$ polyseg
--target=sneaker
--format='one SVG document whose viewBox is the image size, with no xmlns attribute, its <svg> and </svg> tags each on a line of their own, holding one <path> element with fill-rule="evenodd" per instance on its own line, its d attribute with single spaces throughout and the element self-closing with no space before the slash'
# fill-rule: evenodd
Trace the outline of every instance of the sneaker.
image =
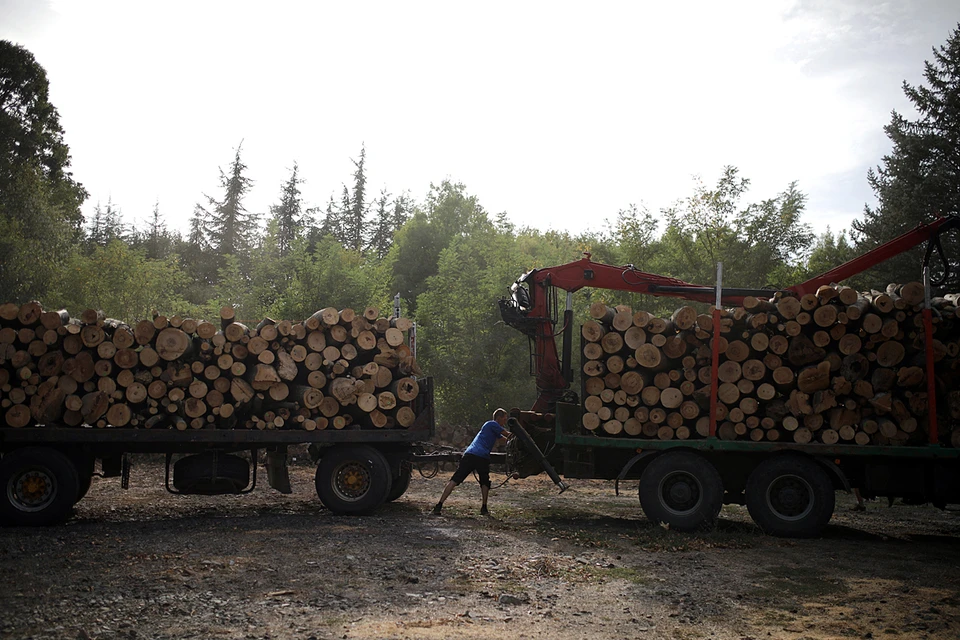
<svg viewBox="0 0 960 640">
<path fill-rule="evenodd" d="M 858 504 L 851 508 L 851 511 L 865 511 L 865 505 L 861 504 Z"/>
<path fill-rule="evenodd" d="M 482 506 L 480 511 L 480 515 L 484 516 L 488 516 L 489 514 L 488 508 L 486 506 Z"/>
<path fill-rule="evenodd" d="M 435 515 L 441 515 L 442 506 L 443 505 L 438 503 L 433 507 L 432 514 Z"/>
</svg>

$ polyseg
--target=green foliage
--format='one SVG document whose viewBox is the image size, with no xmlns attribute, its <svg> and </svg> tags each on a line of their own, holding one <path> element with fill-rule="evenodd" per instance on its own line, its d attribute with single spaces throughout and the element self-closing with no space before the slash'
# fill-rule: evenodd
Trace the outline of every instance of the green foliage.
<svg viewBox="0 0 960 640">
<path fill-rule="evenodd" d="M 57 110 L 49 101 L 49 88 L 46 72 L 29 51 L 8 41 L 0 40 L 0 300 L 20 301 L 45 296 L 64 265 L 63 261 L 78 233 L 83 219 L 79 209 L 87 194 L 81 185 L 74 181 L 70 172 L 69 148 L 64 141 Z"/>
<path fill-rule="evenodd" d="M 282 258 L 288 255 L 294 243 L 300 236 L 304 225 L 302 199 L 299 186 L 303 181 L 298 175 L 298 166 L 295 162 L 290 177 L 283 185 L 279 204 L 270 207 L 271 214 L 274 225 L 274 235 L 279 254 Z"/>
<path fill-rule="evenodd" d="M 808 260 L 805 271 L 797 281 L 802 281 L 822 274 L 840 265 L 853 258 L 858 254 L 849 241 L 846 232 L 842 231 L 835 236 L 829 228 L 826 232 L 818 237 L 813 247 Z M 857 284 L 860 279 L 855 279 L 853 283 L 862 288 L 869 288 L 869 283 L 861 282 Z"/>
<path fill-rule="evenodd" d="M 862 253 L 905 232 L 920 223 L 929 221 L 938 215 L 960 214 L 960 168 L 957 160 L 960 154 L 960 24 L 942 47 L 933 49 L 933 60 L 925 62 L 924 75 L 927 84 L 916 87 L 904 82 L 903 90 L 919 116 L 911 121 L 894 110 L 890 123 L 883 128 L 894 148 L 884 156 L 880 165 L 868 173 L 868 180 L 878 200 L 877 208 L 865 207 L 863 218 L 852 222 L 856 249 Z M 870 280 L 876 282 L 898 282 L 907 279 L 919 279 L 922 247 L 887 261 L 872 270 Z M 953 234 L 943 245 L 953 262 L 954 276 L 950 286 L 955 287 L 960 281 L 957 268 L 960 257 L 960 243 Z"/>
<path fill-rule="evenodd" d="M 499 322 L 499 312 L 496 301 L 506 293 L 508 283 L 526 268 L 526 259 L 518 251 L 512 235 L 488 225 L 479 226 L 469 236 L 455 237 L 439 257 L 436 275 L 430 277 L 417 301 L 420 348 L 419 356 L 425 371 L 436 377 L 438 410 L 443 420 L 458 423 L 480 424 L 497 406 L 526 407 L 534 402 L 533 386 L 528 375 L 529 359 L 527 338 Z"/>
<path fill-rule="evenodd" d="M 147 259 L 142 251 L 134 250 L 120 240 L 113 240 L 104 247 L 96 246 L 88 256 L 76 251 L 70 255 L 52 296 L 52 307 L 64 307 L 76 314 L 87 308 L 101 309 L 109 316 L 130 322 L 150 317 L 153 309 L 167 314 L 196 312 L 179 295 L 185 279 L 175 256 L 160 260 Z"/>
<path fill-rule="evenodd" d="M 205 229 L 209 234 L 208 242 L 221 257 L 229 255 L 244 257 L 249 249 L 254 243 L 254 235 L 256 231 L 256 216 L 247 211 L 244 205 L 244 199 L 254 182 L 244 174 L 247 168 L 241 159 L 241 145 L 236 149 L 235 156 L 227 172 L 220 170 L 220 183 L 225 195 L 219 200 L 206 195 L 211 210 L 207 211 L 198 205 L 206 218 Z"/>
<path fill-rule="evenodd" d="M 656 258 L 650 262 L 657 272 L 691 282 L 709 285 L 716 281 L 716 264 L 724 263 L 724 284 L 741 287 L 788 286 L 790 281 L 770 281 L 792 275 L 805 256 L 805 251 L 814 237 L 808 225 L 801 222 L 806 198 L 793 182 L 776 198 L 744 206 L 739 203 L 749 187 L 749 180 L 740 177 L 737 168 L 728 166 L 713 190 L 698 181 L 693 194 L 664 211 L 667 227 L 660 240 Z"/>
<path fill-rule="evenodd" d="M 485 212 L 475 196 L 467 195 L 465 185 L 444 180 L 440 185 L 431 185 L 424 208 L 416 209 L 411 219 L 396 233 L 390 253 L 390 260 L 394 266 L 393 273 L 394 288 L 415 314 L 418 297 L 425 291 L 427 279 L 437 273 L 440 254 L 455 237 L 471 235 L 480 228 L 489 227 L 490 223 Z"/>
</svg>

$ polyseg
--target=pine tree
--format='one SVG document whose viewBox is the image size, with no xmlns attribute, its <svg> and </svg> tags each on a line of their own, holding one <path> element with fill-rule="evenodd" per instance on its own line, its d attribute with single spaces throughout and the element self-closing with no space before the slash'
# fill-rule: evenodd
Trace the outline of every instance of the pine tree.
<svg viewBox="0 0 960 640">
<path fill-rule="evenodd" d="M 115 239 L 124 239 L 125 229 L 122 221 L 120 209 L 112 204 L 112 199 L 108 199 L 106 206 L 102 208 L 99 201 L 94 209 L 94 215 L 87 224 L 86 243 L 89 248 L 98 247 L 104 247 Z"/>
<path fill-rule="evenodd" d="M 878 200 L 877 208 L 866 206 L 863 218 L 852 222 L 853 239 L 859 253 L 868 250 L 903 233 L 920 223 L 929 221 L 940 215 L 957 214 L 960 206 L 960 102 L 960 24 L 942 47 L 933 49 L 933 61 L 925 61 L 924 74 L 926 85 L 915 87 L 904 81 L 903 91 L 920 116 L 915 120 L 910 120 L 895 111 L 884 131 L 894 146 L 891 153 L 883 157 L 881 165 L 868 172 L 868 180 Z M 871 271 L 869 278 L 871 282 L 882 283 L 919 278 L 922 247 L 887 261 Z M 955 261 L 960 258 L 959 245 L 953 237 L 944 239 L 945 253 Z M 953 262 L 954 286 L 957 282 L 957 263 Z"/>
<path fill-rule="evenodd" d="M 392 223 L 392 212 L 389 201 L 390 195 L 384 188 L 375 202 L 376 210 L 374 227 L 367 248 L 368 252 L 378 259 L 382 259 L 388 252 L 392 243 L 393 232 Z"/>
<path fill-rule="evenodd" d="M 303 217 L 301 193 L 298 186 L 302 181 L 298 176 L 298 167 L 295 162 L 290 177 L 282 187 L 279 205 L 271 206 L 270 211 L 276 226 L 276 240 L 280 257 L 284 257 L 289 254 L 294 241 L 299 237 L 304 224 Z"/>
<path fill-rule="evenodd" d="M 342 218 L 342 213 L 331 193 L 325 212 L 323 220 L 318 230 L 321 236 L 331 236 L 340 241 L 343 236 L 342 227 L 343 227 Z"/>
<path fill-rule="evenodd" d="M 359 160 L 352 160 L 355 167 L 353 189 L 348 202 L 345 198 L 343 209 L 345 213 L 343 224 L 343 243 L 346 248 L 361 252 L 364 246 L 364 234 L 367 216 L 366 191 L 365 150 L 363 146 L 360 153 Z"/>
<path fill-rule="evenodd" d="M 253 183 L 244 173 L 247 168 L 241 159 L 241 144 L 236 150 L 235 157 L 226 173 L 221 168 L 220 175 L 220 183 L 225 192 L 221 201 L 206 195 L 211 211 L 204 210 L 207 217 L 206 226 L 210 233 L 210 243 L 219 256 L 231 255 L 244 256 L 253 243 L 253 235 L 256 228 L 256 216 L 248 212 L 244 206 L 243 201 Z"/>
</svg>

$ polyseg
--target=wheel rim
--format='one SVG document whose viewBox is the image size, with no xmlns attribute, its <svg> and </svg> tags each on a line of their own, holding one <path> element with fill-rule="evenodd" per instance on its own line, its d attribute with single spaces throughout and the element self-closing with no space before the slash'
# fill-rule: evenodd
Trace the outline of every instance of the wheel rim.
<svg viewBox="0 0 960 640">
<path fill-rule="evenodd" d="M 44 468 L 29 468 L 15 475 L 10 479 L 7 485 L 7 496 L 9 503 L 19 510 L 25 512 L 38 512 L 48 507 L 54 500 L 56 496 L 56 479 Z"/>
<path fill-rule="evenodd" d="M 702 486 L 699 480 L 691 474 L 681 471 L 674 471 L 661 479 L 658 489 L 661 505 L 672 514 L 682 516 L 695 512 L 699 507 L 703 498 Z"/>
<path fill-rule="evenodd" d="M 332 489 L 341 500 L 350 502 L 360 500 L 369 490 L 372 483 L 370 471 L 366 466 L 357 461 L 348 461 L 338 466 L 333 475 Z"/>
<path fill-rule="evenodd" d="M 798 521 L 808 516 L 814 508 L 814 491 L 812 485 L 803 477 L 796 475 L 785 475 L 776 478 L 768 487 L 766 493 L 766 499 L 767 505 L 771 512 L 779 518 L 786 521 Z"/>
</svg>

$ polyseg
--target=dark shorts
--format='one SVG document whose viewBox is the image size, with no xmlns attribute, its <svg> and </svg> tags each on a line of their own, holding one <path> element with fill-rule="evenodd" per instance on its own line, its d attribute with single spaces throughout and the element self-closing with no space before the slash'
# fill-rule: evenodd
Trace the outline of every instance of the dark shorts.
<svg viewBox="0 0 960 640">
<path fill-rule="evenodd" d="M 453 482 L 458 485 L 463 482 L 470 473 L 476 471 L 479 478 L 479 485 L 489 487 L 491 486 L 489 474 L 490 460 L 471 454 L 464 454 L 452 478 Z"/>
</svg>

